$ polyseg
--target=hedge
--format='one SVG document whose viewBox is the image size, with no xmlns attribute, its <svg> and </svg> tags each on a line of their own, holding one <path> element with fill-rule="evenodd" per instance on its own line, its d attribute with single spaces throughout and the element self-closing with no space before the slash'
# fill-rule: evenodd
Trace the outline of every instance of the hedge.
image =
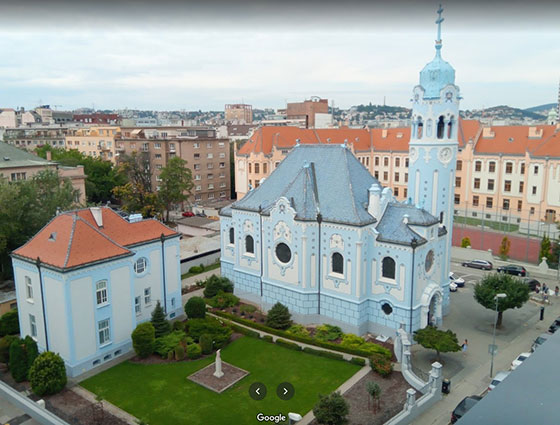
<svg viewBox="0 0 560 425">
<path fill-rule="evenodd" d="M 236 332 L 240 333 L 247 336 L 259 339 L 260 338 L 260 334 L 256 331 L 252 330 L 236 324 L 235 323 L 231 323 L 230 325 L 232 329 Z"/>
<path fill-rule="evenodd" d="M 263 335 L 262 338 L 264 341 L 272 343 L 274 342 L 273 339 L 274 338 L 270 335 Z"/>
<path fill-rule="evenodd" d="M 281 330 L 270 328 L 263 324 L 253 322 L 249 320 L 240 318 L 230 313 L 218 311 L 215 311 L 211 313 L 228 319 L 271 334 L 307 344 L 329 349 L 357 356 L 365 357 L 369 357 L 373 354 L 369 351 L 357 348 L 345 347 L 338 344 L 317 340 L 310 337 L 297 336 Z M 372 347 L 375 347 L 376 352 L 389 360 L 392 358 L 391 352 L 384 347 L 372 343 Z"/>
<path fill-rule="evenodd" d="M 323 357 L 328 358 L 339 360 L 344 360 L 343 355 L 339 353 L 334 353 L 329 351 L 319 350 L 308 347 L 304 347 L 303 350 L 304 352 L 315 355 Z"/>
<path fill-rule="evenodd" d="M 366 360 L 362 358 L 358 357 L 353 357 L 348 361 L 351 363 L 356 364 L 361 366 L 365 366 L 366 362 Z"/>
<path fill-rule="evenodd" d="M 296 343 L 282 339 L 278 338 L 276 341 L 276 344 L 296 351 L 301 351 L 301 346 Z"/>
</svg>

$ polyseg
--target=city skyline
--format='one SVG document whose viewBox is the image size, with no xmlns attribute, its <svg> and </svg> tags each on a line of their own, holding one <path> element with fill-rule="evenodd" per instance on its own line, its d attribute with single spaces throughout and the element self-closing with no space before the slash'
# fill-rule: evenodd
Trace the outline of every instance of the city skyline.
<svg viewBox="0 0 560 425">
<path fill-rule="evenodd" d="M 324 8 L 313 2 L 297 8 L 292 2 L 282 9 L 256 2 L 199 5 L 164 2 L 157 10 L 144 3 L 131 10 L 124 1 L 111 8 L 100 3 L 95 9 L 56 3 L 49 9 L 39 3 L 27 10 L 25 23 L 16 22 L 23 12 L 15 6 L 9 7 L 0 19 L 0 51 L 4 52 L 0 67 L 0 106 L 32 108 L 41 104 L 57 105 L 61 111 L 94 106 L 98 109 L 202 110 L 223 110 L 224 104 L 246 102 L 256 108 L 282 108 L 289 101 L 300 101 L 315 95 L 328 99 L 341 108 L 370 103 L 410 107 L 411 85 L 418 81 L 419 64 L 428 63 L 434 55 L 436 3 L 415 4 L 402 1 L 396 7 L 354 2 L 345 11 L 339 4 L 327 3 Z M 504 104 L 522 108 L 556 102 L 560 73 L 560 31 L 552 18 L 558 6 L 541 3 L 489 6 L 479 3 L 464 5 L 448 1 L 444 11 L 442 56 L 458 70 L 456 80 L 464 97 L 463 109 L 476 109 Z"/>
</svg>

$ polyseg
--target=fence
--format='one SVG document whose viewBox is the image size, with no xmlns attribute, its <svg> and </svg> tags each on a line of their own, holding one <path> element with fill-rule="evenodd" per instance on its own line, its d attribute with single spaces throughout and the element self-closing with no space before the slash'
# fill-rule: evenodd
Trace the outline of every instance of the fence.
<svg viewBox="0 0 560 425">
<path fill-rule="evenodd" d="M 552 210 L 543 211 L 532 208 L 528 210 L 511 208 L 505 209 L 487 208 L 483 205 L 472 207 L 467 202 L 465 207 L 461 208 L 456 207 L 454 211 L 453 246 L 461 246 L 462 239 L 466 237 L 470 238 L 472 248 L 476 249 L 487 250 L 491 249 L 494 255 L 499 255 L 501 241 L 506 235 L 511 244 L 508 257 L 513 259 L 537 264 L 541 261 L 539 254 L 541 240 L 545 235 L 553 239 L 559 239 L 560 233 L 556 221 L 556 213 Z"/>
</svg>

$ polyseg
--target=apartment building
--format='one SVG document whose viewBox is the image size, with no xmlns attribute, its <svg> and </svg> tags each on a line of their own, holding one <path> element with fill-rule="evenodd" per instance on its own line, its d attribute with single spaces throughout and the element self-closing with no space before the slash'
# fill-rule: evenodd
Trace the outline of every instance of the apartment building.
<svg viewBox="0 0 560 425">
<path fill-rule="evenodd" d="M 286 115 L 287 119 L 304 119 L 306 128 L 316 128 L 317 115 L 322 114 L 320 115 L 328 114 L 328 100 L 319 98 L 315 96 L 303 102 L 287 103 Z"/>
<path fill-rule="evenodd" d="M 73 114 L 73 121 L 80 122 L 87 124 L 102 125 L 119 125 L 120 121 L 120 116 L 115 113 L 107 113 L 95 112 L 91 113 Z"/>
<path fill-rule="evenodd" d="M 240 124 L 251 124 L 253 121 L 253 117 L 252 106 L 247 104 L 225 104 L 225 122 L 234 122 Z"/>
<path fill-rule="evenodd" d="M 3 140 L 7 143 L 28 150 L 34 150 L 37 146 L 49 145 L 54 147 L 65 148 L 65 138 L 69 128 L 66 126 L 54 125 L 42 126 L 26 127 L 6 128 L 3 133 Z"/>
<path fill-rule="evenodd" d="M 230 199 L 230 152 L 228 139 L 218 138 L 215 129 L 206 127 L 187 128 L 183 127 L 155 127 L 147 128 L 123 127 L 117 139 L 117 153 L 131 154 L 133 152 L 141 152 L 148 156 L 152 170 L 152 190 L 158 190 L 160 180 L 159 175 L 170 159 L 176 156 L 187 161 L 187 166 L 191 169 L 193 178 L 193 185 L 191 202 L 205 204 L 220 200 Z"/>
<path fill-rule="evenodd" d="M 92 157 L 101 158 L 116 163 L 116 151 L 115 138 L 120 131 L 120 127 L 114 126 L 92 126 L 80 128 L 69 129 L 65 137 L 65 145 L 66 149 L 75 149 L 88 156 Z"/>
<path fill-rule="evenodd" d="M 525 221 L 551 223 L 557 220 L 560 213 L 560 125 L 520 126 L 485 126 L 477 120 L 459 120 L 458 141 L 459 145 L 453 200 L 455 214 L 472 218 L 514 223 Z M 391 188 L 397 199 L 408 200 L 408 146 L 410 138 L 410 128 L 362 129 L 339 128 L 335 129 L 305 129 L 293 127 L 260 127 L 235 154 L 235 179 L 237 199 L 241 199 L 251 188 L 256 188 L 277 166 L 296 144 L 345 144 L 359 160 L 383 185 Z"/>
</svg>

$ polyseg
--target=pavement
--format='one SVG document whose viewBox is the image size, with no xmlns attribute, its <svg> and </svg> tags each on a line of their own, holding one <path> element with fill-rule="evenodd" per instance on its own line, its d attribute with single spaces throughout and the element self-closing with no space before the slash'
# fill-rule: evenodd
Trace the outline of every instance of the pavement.
<svg viewBox="0 0 560 425">
<path fill-rule="evenodd" d="M 449 425 L 451 413 L 456 406 L 464 397 L 475 394 L 482 395 L 486 390 L 490 381 L 490 371 L 492 359 L 489 353 L 489 346 L 492 342 L 493 326 L 495 313 L 479 305 L 473 298 L 475 284 L 486 273 L 475 269 L 463 268 L 460 264 L 452 263 L 452 271 L 464 278 L 466 282 L 465 287 L 451 294 L 451 311 L 443 320 L 442 329 L 450 329 L 456 333 L 460 343 L 466 338 L 468 342 L 467 352 L 447 353 L 441 354 L 441 362 L 443 366 L 443 377 L 451 380 L 451 392 L 426 412 L 414 421 L 414 425 Z M 531 344 L 537 336 L 547 331 L 549 326 L 556 317 L 560 316 L 560 297 L 550 296 L 551 304 L 545 306 L 544 321 L 539 320 L 541 304 L 531 300 L 518 309 L 511 309 L 504 312 L 502 327 L 496 330 L 496 344 L 499 350 L 494 357 L 493 376 L 499 371 L 508 370 L 512 362 L 520 353 L 530 351 Z M 412 350 L 413 363 L 415 367 L 427 372 L 436 356 L 434 351 L 415 345 Z M 530 275 L 544 282 L 553 287 L 559 283 L 548 276 L 544 277 L 537 274 Z"/>
<path fill-rule="evenodd" d="M 0 424 L 4 425 L 39 425 L 39 423 L 26 414 L 21 410 L 6 400 L 0 398 Z"/>
</svg>

